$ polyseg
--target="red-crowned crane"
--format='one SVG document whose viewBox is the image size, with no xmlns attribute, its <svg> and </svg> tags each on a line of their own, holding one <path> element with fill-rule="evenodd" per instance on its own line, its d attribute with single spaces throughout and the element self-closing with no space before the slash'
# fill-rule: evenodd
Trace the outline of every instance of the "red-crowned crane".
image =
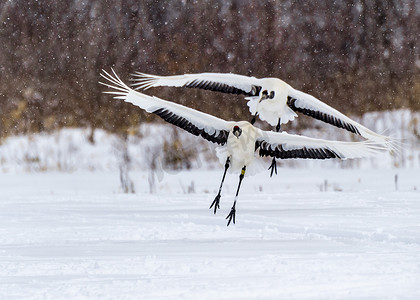
<svg viewBox="0 0 420 300">
<path fill-rule="evenodd" d="M 343 129 L 347 130 L 364 138 L 373 141 L 386 147 L 391 151 L 397 150 L 397 143 L 393 138 L 378 134 L 360 124 L 341 113 L 337 110 L 308 94 L 295 89 L 285 82 L 277 78 L 258 78 L 228 73 L 209 73 L 189 74 L 169 76 L 158 76 L 138 72 L 133 75 L 134 86 L 136 90 L 162 86 L 175 87 L 197 88 L 201 89 L 233 94 L 243 94 L 248 102 L 249 110 L 253 116 L 251 124 L 254 124 L 257 115 L 262 120 L 267 122 L 271 125 L 276 127 L 278 133 L 281 125 L 293 120 L 297 116 L 296 112 L 301 113 Z M 270 168 L 272 177 L 274 171 L 277 175 L 276 158 L 273 158 Z"/>
<path fill-rule="evenodd" d="M 205 113 L 165 100 L 138 92 L 127 86 L 113 70 L 113 75 L 103 70 L 101 76 L 108 81 L 102 84 L 114 90 L 105 93 L 114 94 L 114 98 L 124 100 L 160 117 L 166 121 L 191 133 L 221 146 L 219 158 L 226 165 L 218 193 L 210 207 L 216 212 L 219 207 L 222 187 L 227 170 L 241 173 L 233 205 L 227 217 L 228 221 L 227 225 L 235 222 L 236 204 L 241 184 L 245 174 L 255 174 L 258 170 L 258 166 L 261 162 L 261 156 L 268 156 L 283 159 L 301 158 L 312 159 L 328 159 L 335 158 L 340 159 L 357 158 L 371 156 L 385 148 L 370 141 L 352 142 L 330 141 L 289 134 L 282 132 L 262 131 L 246 121 L 227 121 Z M 259 157 L 256 151 L 259 150 Z"/>
</svg>

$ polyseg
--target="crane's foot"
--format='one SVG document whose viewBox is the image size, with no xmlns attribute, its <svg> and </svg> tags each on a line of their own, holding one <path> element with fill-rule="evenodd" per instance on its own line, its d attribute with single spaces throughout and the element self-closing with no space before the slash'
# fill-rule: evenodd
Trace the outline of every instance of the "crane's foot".
<svg viewBox="0 0 420 300">
<path fill-rule="evenodd" d="M 276 160 L 277 159 L 273 158 L 272 163 L 268 169 L 268 170 L 272 169 L 271 170 L 270 178 L 271 176 L 272 178 L 274 171 L 277 176 L 277 165 Z"/>
<path fill-rule="evenodd" d="M 220 205 L 219 204 L 221 196 L 220 193 L 215 197 L 215 198 L 210 207 L 208 208 L 211 209 L 214 205 L 214 214 L 216 214 L 217 209 L 220 209 Z"/>
<path fill-rule="evenodd" d="M 235 205 L 237 203 L 234 203 L 233 207 L 232 207 L 230 212 L 226 218 L 227 219 L 228 219 L 227 227 L 228 227 L 233 220 L 233 224 L 235 224 L 235 216 L 236 212 Z"/>
</svg>

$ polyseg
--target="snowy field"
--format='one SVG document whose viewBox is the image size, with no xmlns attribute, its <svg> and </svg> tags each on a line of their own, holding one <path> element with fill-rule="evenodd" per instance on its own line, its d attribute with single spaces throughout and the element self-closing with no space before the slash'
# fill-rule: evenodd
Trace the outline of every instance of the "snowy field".
<svg viewBox="0 0 420 300">
<path fill-rule="evenodd" d="M 158 184 L 156 194 L 149 194 L 148 173 L 131 173 L 137 194 L 124 194 L 119 191 L 119 172 L 33 173 L 0 173 L 0 299 L 420 299 L 420 169 L 395 170 L 391 169 L 280 169 L 279 175 L 270 179 L 268 172 L 244 180 L 237 207 L 237 223 L 226 228 L 225 218 L 231 206 L 238 178 L 229 173 L 221 200 L 221 209 L 215 216 L 208 208 L 216 193 L 222 173 L 221 168 L 211 171 L 201 170 L 166 173 Z"/>
<path fill-rule="evenodd" d="M 158 167 L 167 169 L 175 166 L 169 166 L 165 159 L 171 161 L 170 155 L 174 152 L 179 152 L 183 154 L 184 165 L 178 165 L 174 167 L 185 167 L 186 159 L 191 168 L 207 167 L 211 169 L 220 167 L 216 157 L 213 144 L 201 139 L 171 125 L 163 124 L 144 123 L 135 129 L 136 133 L 130 134 L 126 142 L 119 137 L 99 129 L 94 130 L 94 144 L 88 141 L 92 130 L 76 128 L 66 128 L 53 132 L 9 137 L 0 141 L 0 172 L 36 172 L 57 171 L 64 172 L 87 171 L 118 171 L 120 167 L 124 165 L 123 158 L 127 154 L 129 158 L 129 169 L 139 171 L 150 169 L 153 159 L 159 157 Z M 320 163 L 309 160 L 283 160 L 282 164 L 290 167 L 345 168 L 411 168 L 420 168 L 420 112 L 413 112 L 406 110 L 398 110 L 389 112 L 367 113 L 361 118 L 355 119 L 376 132 L 388 134 L 397 139 L 402 145 L 399 155 L 391 157 L 388 153 L 382 153 L 370 159 L 341 161 L 337 160 L 331 160 Z M 354 141 L 355 136 L 343 130 L 338 130 L 334 127 L 326 125 L 321 127 L 322 123 L 314 121 L 312 126 L 303 130 L 291 129 L 289 133 L 324 139 Z M 298 124 L 304 117 L 298 119 L 292 124 Z M 180 147 L 173 152 L 175 146 Z"/>
</svg>

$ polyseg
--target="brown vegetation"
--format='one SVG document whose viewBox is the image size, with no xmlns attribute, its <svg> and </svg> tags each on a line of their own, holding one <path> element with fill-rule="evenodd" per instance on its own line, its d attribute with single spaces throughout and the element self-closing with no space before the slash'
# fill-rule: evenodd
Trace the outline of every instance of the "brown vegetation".
<svg viewBox="0 0 420 300">
<path fill-rule="evenodd" d="M 1 136 L 19 133 L 53 130 L 65 126 L 79 126 L 104 129 L 116 132 L 123 131 L 148 118 L 143 112 L 103 94 L 104 88 L 98 84 L 100 70 L 114 67 L 125 81 L 133 71 L 167 75 L 197 72 L 231 72 L 259 77 L 279 77 L 297 88 L 310 93 L 346 113 L 358 114 L 371 110 L 381 110 L 405 107 L 416 110 L 420 108 L 419 93 L 420 79 L 420 7 L 417 0 L 392 0 L 260 1 L 218 0 L 198 1 L 110 0 L 23 1 L 1 0 L 0 5 L 0 120 Z M 174 101 L 191 106 L 228 119 L 249 119 L 245 102 L 239 97 L 201 91 L 173 89 L 157 89 L 152 92 Z"/>
</svg>

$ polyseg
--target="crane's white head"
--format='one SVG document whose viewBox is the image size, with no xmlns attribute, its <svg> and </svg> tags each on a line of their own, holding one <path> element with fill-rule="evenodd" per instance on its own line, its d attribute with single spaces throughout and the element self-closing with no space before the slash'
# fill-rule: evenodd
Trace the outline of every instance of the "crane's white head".
<svg viewBox="0 0 420 300">
<path fill-rule="evenodd" d="M 240 137 L 242 133 L 242 129 L 239 126 L 235 125 L 232 130 L 233 135 L 237 137 L 239 140 L 239 136 Z"/>
<path fill-rule="evenodd" d="M 269 90 L 266 89 L 261 92 L 260 101 L 268 99 L 273 99 L 276 93 L 274 90 L 269 91 Z"/>
<path fill-rule="evenodd" d="M 276 98 L 285 94 L 287 95 L 288 89 L 288 85 L 283 81 L 277 78 L 264 78 L 266 79 L 262 79 L 262 86 L 260 94 L 260 101 L 262 101 L 268 99 L 272 99 Z"/>
</svg>

